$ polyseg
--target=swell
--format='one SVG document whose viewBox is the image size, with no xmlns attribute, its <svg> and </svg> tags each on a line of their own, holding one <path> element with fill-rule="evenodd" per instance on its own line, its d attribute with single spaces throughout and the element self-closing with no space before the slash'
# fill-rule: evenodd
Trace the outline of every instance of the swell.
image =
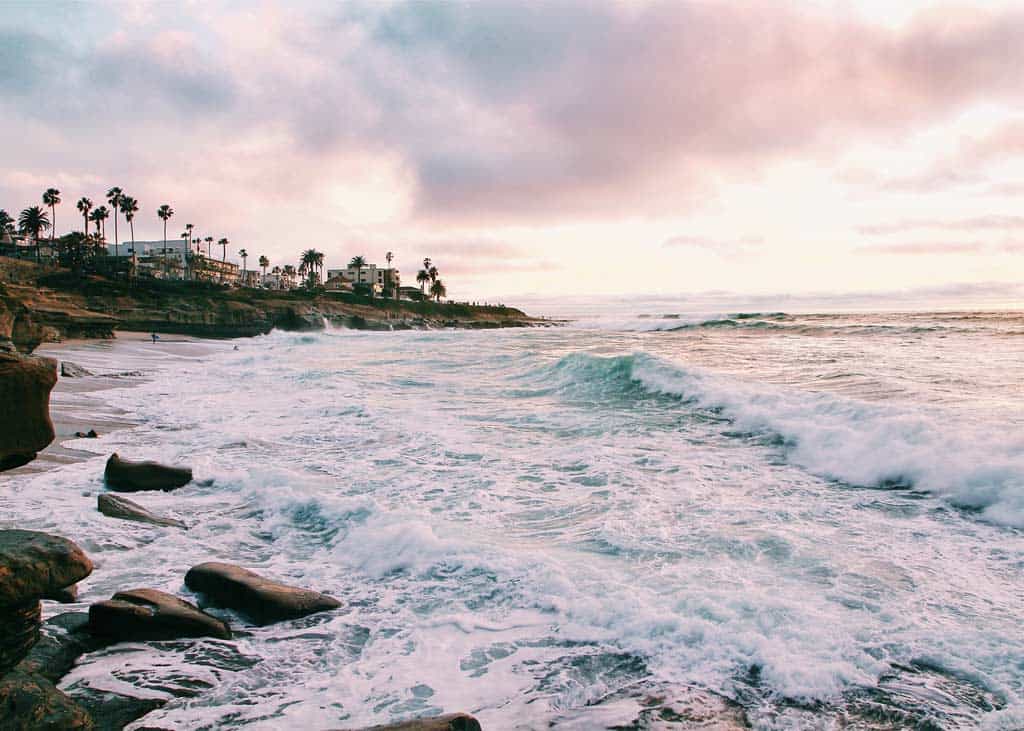
<svg viewBox="0 0 1024 731">
<path fill-rule="evenodd" d="M 856 486 L 907 487 L 939 495 L 957 507 L 975 511 L 992 522 L 1024 529 L 1024 439 L 1009 425 L 963 423 L 941 412 L 864 402 L 824 393 L 779 387 L 674 364 L 641 352 L 625 356 L 601 357 L 579 352 L 564 357 L 552 367 L 562 389 L 602 393 L 606 397 L 628 398 L 651 394 L 669 397 L 696 411 L 726 419 L 732 424 L 729 435 L 763 435 L 783 445 L 788 461 L 815 475 Z"/>
</svg>

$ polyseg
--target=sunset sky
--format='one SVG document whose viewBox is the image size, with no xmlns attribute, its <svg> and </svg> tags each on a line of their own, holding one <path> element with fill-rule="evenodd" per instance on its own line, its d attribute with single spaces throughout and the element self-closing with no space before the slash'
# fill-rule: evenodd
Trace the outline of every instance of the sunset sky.
<svg viewBox="0 0 1024 731">
<path fill-rule="evenodd" d="M 756 293 L 848 292 L 989 286 L 1013 294 L 1024 279 L 1024 8 L 1020 3 L 818 2 L 338 3 L 208 2 L 13 3 L 4 0 L 0 14 L 0 207 L 15 215 L 53 185 L 63 192 L 56 231 L 82 225 L 73 204 L 83 194 L 97 202 L 116 184 L 140 200 L 136 239 L 160 238 L 156 207 L 171 203 L 175 237 L 190 222 L 201 236 L 224 237 L 275 264 L 294 263 L 301 248 L 324 251 L 330 268 L 358 253 L 378 262 L 391 249 L 408 282 L 422 256 L 432 256 L 455 299 L 524 294 L 682 293 L 715 290 Z"/>
</svg>

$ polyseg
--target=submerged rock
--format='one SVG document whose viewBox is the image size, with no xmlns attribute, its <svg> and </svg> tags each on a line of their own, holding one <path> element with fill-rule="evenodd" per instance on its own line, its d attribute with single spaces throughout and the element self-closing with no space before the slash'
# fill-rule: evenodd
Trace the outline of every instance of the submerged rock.
<svg viewBox="0 0 1024 731">
<path fill-rule="evenodd" d="M 48 358 L 23 355 L 17 352 L 7 340 L 0 344 L 0 471 L 17 467 L 34 459 L 35 455 L 53 441 L 55 434 L 49 411 L 50 393 L 57 380 L 56 361 Z"/>
<path fill-rule="evenodd" d="M 446 715 L 415 719 L 394 724 L 380 725 L 365 729 L 362 731 L 481 731 L 481 724 L 473 717 L 464 713 L 457 713 Z"/>
<path fill-rule="evenodd" d="M 121 459 L 118 454 L 114 452 L 107 461 L 104 474 L 105 483 L 114 490 L 132 492 L 136 491 L 157 490 L 169 491 L 183 486 L 192 480 L 192 469 L 164 465 L 151 461 L 143 461 L 135 462 Z"/>
<path fill-rule="evenodd" d="M 194 605 L 170 594 L 153 589 L 136 589 L 116 593 L 112 599 L 94 603 L 89 610 L 89 629 L 95 635 L 123 640 L 165 640 L 189 637 L 209 636 L 224 639 L 231 639 L 231 631 L 226 623 L 202 611 Z"/>
<path fill-rule="evenodd" d="M 203 595 L 214 605 L 235 609 L 256 623 L 262 625 L 289 619 L 294 619 L 318 612 L 340 608 L 341 602 L 317 591 L 295 587 L 267 579 L 236 565 L 217 562 L 208 562 L 192 567 L 186 574 L 185 583 L 192 590 Z"/>
<path fill-rule="evenodd" d="M 76 544 L 66 539 L 40 532 L 19 530 L 1 530 L 0 535 L 0 631 L 0 673 L 6 672 L 23 658 L 38 640 L 41 615 L 40 599 L 57 595 L 60 591 L 86 577 L 93 569 L 92 563 Z"/>
<path fill-rule="evenodd" d="M 62 377 L 73 378 L 86 377 L 94 375 L 92 372 L 74 363 L 67 361 L 61 361 L 60 374 Z"/>
<path fill-rule="evenodd" d="M 186 524 L 178 520 L 156 515 L 134 502 L 118 495 L 107 493 L 102 493 L 98 496 L 97 503 L 98 509 L 101 513 L 110 517 L 168 527 L 187 529 Z"/>
<path fill-rule="evenodd" d="M 72 699 L 55 687 L 53 683 L 39 675 L 29 674 L 16 670 L 4 676 L 0 682 L 0 727 L 7 731 L 83 731 L 95 728 L 94 723 L 88 712 Z"/>
</svg>

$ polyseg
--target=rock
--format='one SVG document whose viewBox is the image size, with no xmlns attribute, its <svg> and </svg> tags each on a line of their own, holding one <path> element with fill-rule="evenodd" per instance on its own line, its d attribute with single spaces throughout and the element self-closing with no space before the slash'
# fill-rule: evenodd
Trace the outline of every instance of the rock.
<svg viewBox="0 0 1024 731">
<path fill-rule="evenodd" d="M 107 485 L 116 490 L 129 492 L 151 490 L 169 491 L 183 486 L 192 480 L 192 469 L 162 465 L 151 461 L 134 462 L 122 459 L 115 453 L 107 460 L 104 476 Z"/>
<path fill-rule="evenodd" d="M 80 432 L 82 431 L 75 432 L 74 436 L 80 438 L 98 438 L 98 434 L 93 428 L 87 432 Z"/>
<path fill-rule="evenodd" d="M 213 605 L 235 609 L 260 625 L 301 617 L 318 612 L 339 608 L 342 604 L 335 599 L 319 592 L 287 585 L 270 580 L 235 565 L 217 562 L 207 562 L 193 567 L 186 573 L 185 584 L 192 590 L 204 595 Z"/>
<path fill-rule="evenodd" d="M 231 639 L 231 631 L 226 623 L 202 611 L 197 607 L 175 596 L 153 589 L 135 589 L 116 593 L 112 599 L 94 603 L 89 610 L 89 629 L 95 635 L 123 640 L 164 640 L 181 638 L 210 636 L 225 639 Z"/>
<path fill-rule="evenodd" d="M 91 688 L 74 689 L 74 700 L 93 718 L 97 729 L 108 730 L 123 729 L 129 724 L 166 704 L 168 700 L 161 698 L 141 698 L 96 690 Z"/>
<path fill-rule="evenodd" d="M 16 671 L 42 676 L 51 682 L 56 683 L 69 672 L 78 658 L 85 653 L 100 649 L 109 643 L 93 635 L 88 630 L 88 614 L 84 612 L 68 612 L 55 616 L 43 623 L 41 636 L 38 642 L 18 665 Z"/>
<path fill-rule="evenodd" d="M 62 361 L 60 365 L 60 374 L 62 377 L 75 378 L 92 376 L 94 374 L 86 369 L 71 362 L 67 361 Z"/>
<path fill-rule="evenodd" d="M 0 674 L 4 673 L 20 661 L 38 640 L 41 614 L 40 598 L 50 596 L 88 576 L 93 567 L 87 556 L 71 541 L 44 533 L 19 530 L 0 530 L 0 648 Z"/>
<path fill-rule="evenodd" d="M 481 724 L 473 717 L 464 713 L 457 713 L 439 716 L 415 719 L 395 724 L 381 725 L 365 729 L 363 731 L 481 731 Z"/>
<path fill-rule="evenodd" d="M 159 526 L 187 529 L 186 524 L 177 520 L 156 515 L 152 513 L 140 505 L 121 496 L 108 493 L 101 493 L 97 500 L 99 512 L 110 517 L 139 522 L 147 523 Z"/>
<path fill-rule="evenodd" d="M 94 728 L 93 720 L 83 708 L 53 685 L 50 681 L 40 676 L 15 671 L 4 676 L 0 683 L 0 727 L 7 731 L 83 731 Z"/>
<path fill-rule="evenodd" d="M 35 454 L 51 443 L 55 436 L 54 429 L 49 413 L 50 392 L 56 382 L 56 360 L 19 354 L 7 342 L 7 347 L 0 349 L 0 471 L 22 465 L 34 458 Z"/>
<path fill-rule="evenodd" d="M 71 585 L 43 595 L 41 599 L 55 601 L 59 603 L 75 603 L 78 601 L 77 594 L 77 585 Z"/>
<path fill-rule="evenodd" d="M 81 549 L 73 542 L 64 538 L 40 532 L 23 530 L 0 530 L 0 608 L 34 600 L 80 581 L 92 572 L 93 564 Z"/>
</svg>

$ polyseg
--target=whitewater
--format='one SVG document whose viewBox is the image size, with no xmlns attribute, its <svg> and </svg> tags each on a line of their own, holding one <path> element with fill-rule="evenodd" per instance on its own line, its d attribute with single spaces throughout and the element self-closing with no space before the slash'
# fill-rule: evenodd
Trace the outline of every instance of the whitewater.
<svg viewBox="0 0 1024 731">
<path fill-rule="evenodd" d="M 70 536 L 90 554 L 97 569 L 80 587 L 81 608 L 129 587 L 154 587 L 197 601 L 182 584 L 187 567 L 208 559 L 234 562 L 281 580 L 331 593 L 345 604 L 341 611 L 261 628 L 213 608 L 241 631 L 238 639 L 120 644 L 86 656 L 60 684 L 67 692 L 108 691 L 168 701 L 135 725 L 175 728 L 346 728 L 440 712 L 469 711 L 490 729 L 632 727 L 651 701 L 694 688 L 738 710 L 754 728 L 1024 728 L 1024 312 L 798 313 L 775 312 L 653 312 L 622 305 L 557 327 L 480 331 L 274 333 L 253 339 L 188 344 L 172 353 L 139 341 L 79 344 L 54 353 L 97 372 L 143 370 L 144 383 L 103 392 L 103 398 L 138 422 L 137 427 L 67 444 L 97 456 L 46 472 L 3 479 L 0 522 Z M 111 520 L 94 509 L 105 457 L 114 450 L 126 457 L 190 464 L 197 481 L 176 493 L 144 495 L 147 508 L 188 521 L 188 532 Z M 638 727 L 673 728 L 670 717 L 647 717 Z"/>
</svg>

